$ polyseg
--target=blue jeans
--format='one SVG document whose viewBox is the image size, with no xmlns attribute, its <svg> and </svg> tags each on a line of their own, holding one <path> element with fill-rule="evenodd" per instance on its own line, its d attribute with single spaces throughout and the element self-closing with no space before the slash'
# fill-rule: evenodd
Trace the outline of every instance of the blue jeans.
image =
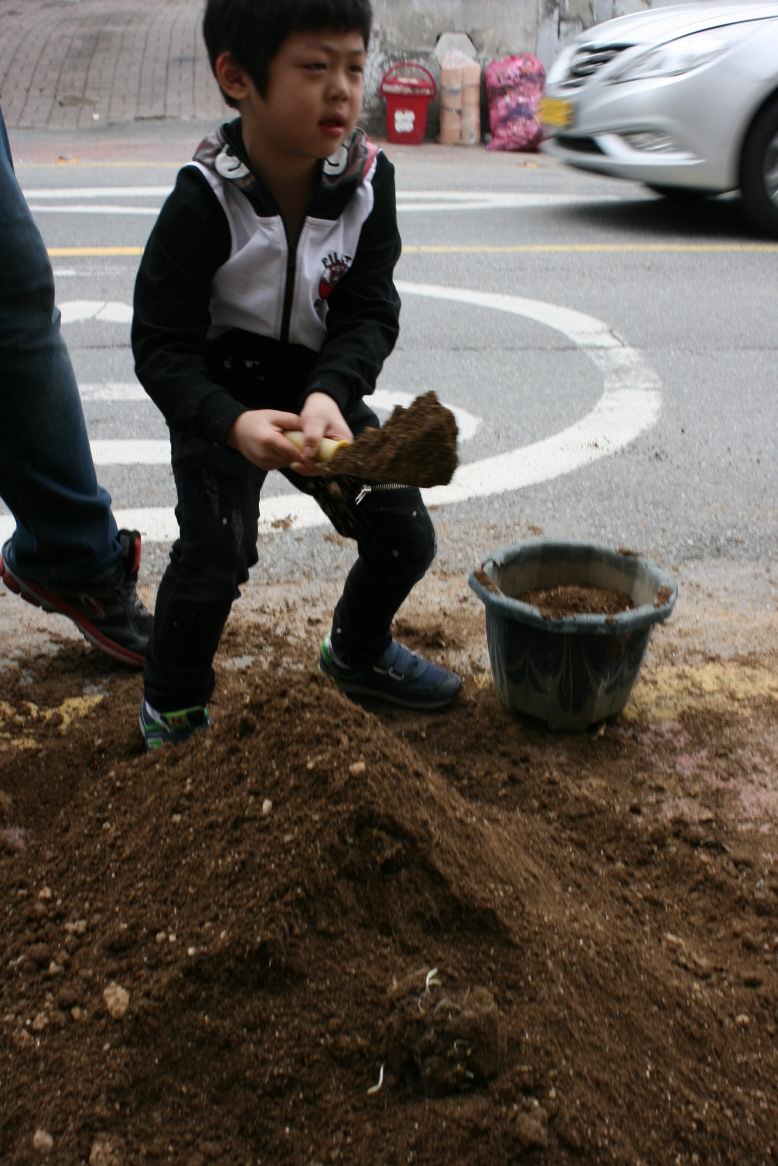
<svg viewBox="0 0 778 1166">
<path fill-rule="evenodd" d="M 121 551 L 108 493 L 98 485 L 74 372 L 60 330 L 60 314 L 54 304 L 54 279 L 47 252 L 15 176 L 5 125 L 0 111 L 0 496 L 13 514 L 17 527 L 11 541 L 9 560 L 23 576 L 55 591 L 71 590 L 99 580 L 117 580 L 122 576 Z"/>
</svg>

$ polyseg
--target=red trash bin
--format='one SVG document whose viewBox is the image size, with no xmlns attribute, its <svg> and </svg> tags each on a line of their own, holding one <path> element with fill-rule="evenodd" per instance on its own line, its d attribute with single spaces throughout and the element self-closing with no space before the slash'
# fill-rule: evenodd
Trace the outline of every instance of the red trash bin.
<svg viewBox="0 0 778 1166">
<path fill-rule="evenodd" d="M 387 102 L 387 141 L 397 144 L 417 145 L 424 143 L 429 105 L 437 92 L 436 82 L 430 71 L 420 64 L 409 62 L 395 65 L 386 72 L 381 83 L 380 92 Z M 425 79 L 408 75 L 409 70 L 416 70 L 424 74 Z"/>
</svg>

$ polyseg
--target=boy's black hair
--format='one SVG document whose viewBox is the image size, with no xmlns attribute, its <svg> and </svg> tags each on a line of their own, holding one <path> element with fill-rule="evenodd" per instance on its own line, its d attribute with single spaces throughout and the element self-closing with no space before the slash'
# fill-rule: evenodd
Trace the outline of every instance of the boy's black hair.
<svg viewBox="0 0 778 1166">
<path fill-rule="evenodd" d="M 357 32 L 361 34 L 367 49 L 371 33 L 373 14 L 370 0 L 207 0 L 203 23 L 203 32 L 212 70 L 220 53 L 228 51 L 249 75 L 262 96 L 266 98 L 269 65 L 287 38 L 295 33 L 313 31 Z M 235 108 L 238 103 L 224 94 L 227 103 Z"/>
</svg>

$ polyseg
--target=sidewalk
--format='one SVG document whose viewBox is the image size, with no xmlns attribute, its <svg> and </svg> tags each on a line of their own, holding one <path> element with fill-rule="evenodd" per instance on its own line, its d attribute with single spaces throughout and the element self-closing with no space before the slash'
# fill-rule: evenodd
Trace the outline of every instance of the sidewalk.
<svg viewBox="0 0 778 1166">
<path fill-rule="evenodd" d="M 212 77 L 200 30 L 205 0 L 33 0 L 0 0 L 0 101 L 8 128 L 86 129 L 101 125 L 160 119 L 198 119 L 217 122 L 225 111 Z"/>
</svg>

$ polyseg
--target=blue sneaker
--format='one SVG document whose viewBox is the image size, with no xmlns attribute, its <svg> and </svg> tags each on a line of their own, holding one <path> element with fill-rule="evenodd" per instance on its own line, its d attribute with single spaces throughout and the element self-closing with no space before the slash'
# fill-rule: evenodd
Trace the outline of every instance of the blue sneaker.
<svg viewBox="0 0 778 1166">
<path fill-rule="evenodd" d="M 372 665 L 354 668 L 337 658 L 332 647 L 331 636 L 322 640 L 319 664 L 320 671 L 332 679 L 339 690 L 346 694 L 375 697 L 414 709 L 437 709 L 450 705 L 462 689 L 462 681 L 459 676 L 411 652 L 408 648 L 393 640 L 383 655 Z"/>
<path fill-rule="evenodd" d="M 156 750 L 167 744 L 177 744 L 185 742 L 197 731 L 210 727 L 211 723 L 207 707 L 197 706 L 172 712 L 161 713 L 153 709 L 144 698 L 140 708 L 139 725 L 147 750 Z"/>
</svg>

